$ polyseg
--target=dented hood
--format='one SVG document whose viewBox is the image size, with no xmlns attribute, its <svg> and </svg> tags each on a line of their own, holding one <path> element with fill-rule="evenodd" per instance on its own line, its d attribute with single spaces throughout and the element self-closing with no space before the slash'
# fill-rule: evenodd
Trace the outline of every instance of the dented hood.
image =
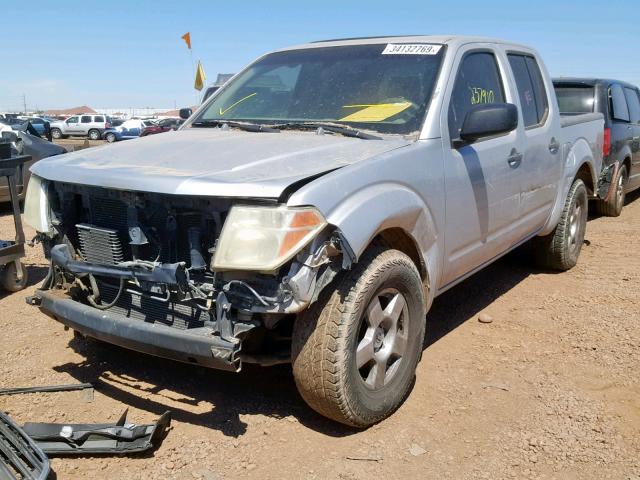
<svg viewBox="0 0 640 480">
<path fill-rule="evenodd" d="M 278 198 L 292 183 L 410 144 L 409 140 L 400 139 L 368 140 L 312 132 L 286 131 L 279 133 L 253 133 L 233 129 L 197 128 L 160 134 L 129 141 L 82 150 L 40 161 L 31 169 L 34 174 L 49 180 L 117 189 L 186 195 Z"/>
</svg>

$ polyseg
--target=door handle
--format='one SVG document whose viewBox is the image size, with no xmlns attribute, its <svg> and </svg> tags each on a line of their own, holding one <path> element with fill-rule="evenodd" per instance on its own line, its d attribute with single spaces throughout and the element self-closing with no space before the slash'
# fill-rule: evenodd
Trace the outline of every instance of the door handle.
<svg viewBox="0 0 640 480">
<path fill-rule="evenodd" d="M 553 136 L 548 147 L 550 153 L 555 154 L 559 151 L 560 146 L 559 142 Z"/>
<path fill-rule="evenodd" d="M 514 148 L 513 148 L 508 158 L 507 157 L 508 163 L 512 168 L 517 168 L 521 163 L 523 158 L 523 154 L 519 152 Z"/>
</svg>

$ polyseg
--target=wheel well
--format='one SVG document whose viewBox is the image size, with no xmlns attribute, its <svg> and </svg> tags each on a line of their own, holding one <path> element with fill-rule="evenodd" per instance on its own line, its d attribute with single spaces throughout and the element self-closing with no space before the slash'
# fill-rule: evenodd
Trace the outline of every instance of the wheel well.
<svg viewBox="0 0 640 480">
<path fill-rule="evenodd" d="M 623 161 L 623 165 L 626 166 L 627 172 L 627 177 L 628 179 L 631 172 L 631 158 L 629 157 L 625 157 L 625 158 Z"/>
<path fill-rule="evenodd" d="M 426 265 L 415 241 L 407 232 L 400 228 L 394 227 L 385 230 L 381 232 L 374 238 L 374 242 L 378 242 L 388 247 L 401 251 L 411 258 L 415 264 L 423 280 L 427 279 L 427 270 Z"/>
<path fill-rule="evenodd" d="M 583 163 L 577 173 L 575 179 L 581 179 L 584 183 L 590 195 L 593 195 L 595 191 L 591 171 L 587 163 Z"/>
</svg>

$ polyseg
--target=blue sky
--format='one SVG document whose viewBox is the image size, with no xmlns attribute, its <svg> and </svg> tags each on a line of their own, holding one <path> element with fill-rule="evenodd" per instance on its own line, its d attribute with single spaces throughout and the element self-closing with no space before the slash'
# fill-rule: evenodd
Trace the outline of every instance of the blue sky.
<svg viewBox="0 0 640 480">
<path fill-rule="evenodd" d="M 539 0 L 411 1 L 364 1 L 358 0 L 213 2 L 209 1 L 137 1 L 133 2 L 45 1 L 2 1 L 2 24 L 0 28 L 0 111 L 20 109 L 24 92 L 28 108 L 57 108 L 86 105 L 96 108 L 143 107 L 161 108 L 194 104 L 192 63 L 187 48 L 179 36 L 191 31 L 194 58 L 203 61 L 209 83 L 220 72 L 234 72 L 266 51 L 311 40 L 342 37 L 401 34 L 449 34 L 486 35 L 528 44 L 540 51 L 552 75 L 578 75 L 609 76 L 640 84 L 640 4 L 637 0 L 579 1 Z"/>
</svg>

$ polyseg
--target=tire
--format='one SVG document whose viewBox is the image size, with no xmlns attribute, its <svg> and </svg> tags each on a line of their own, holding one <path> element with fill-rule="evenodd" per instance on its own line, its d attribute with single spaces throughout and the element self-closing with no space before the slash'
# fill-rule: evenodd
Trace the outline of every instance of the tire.
<svg viewBox="0 0 640 480">
<path fill-rule="evenodd" d="M 627 167 L 624 165 L 620 167 L 616 182 L 616 188 L 614 193 L 608 201 L 599 200 L 596 204 L 597 211 L 602 215 L 612 217 L 617 217 L 621 215 L 625 201 L 625 190 L 628 178 Z"/>
<path fill-rule="evenodd" d="M 588 198 L 586 188 L 582 180 L 576 179 L 570 188 L 559 223 L 550 235 L 534 238 L 534 252 L 537 263 L 542 267 L 562 271 L 568 270 L 576 265 L 585 238 L 588 209 Z"/>
<path fill-rule="evenodd" d="M 52 128 L 51 131 L 52 138 L 56 139 L 60 139 L 64 137 L 63 136 L 61 130 L 57 128 Z"/>
<path fill-rule="evenodd" d="M 113 143 L 117 140 L 115 135 L 112 133 L 110 133 L 106 135 L 105 138 L 108 143 Z"/>
<path fill-rule="evenodd" d="M 418 270 L 410 258 L 399 251 L 374 246 L 367 251 L 353 270 L 341 272 L 332 285 L 325 289 L 318 300 L 297 318 L 293 328 L 292 353 L 293 373 L 298 390 L 308 405 L 319 413 L 338 422 L 355 427 L 368 427 L 388 417 L 403 403 L 413 384 L 416 366 L 421 356 L 425 330 L 426 317 L 423 285 Z"/>
<path fill-rule="evenodd" d="M 12 261 L 4 266 L 0 272 L 0 286 L 5 290 L 9 292 L 17 292 L 23 290 L 27 286 L 28 280 L 28 272 L 25 266 L 21 262 L 22 270 L 22 276 L 21 280 L 17 280 L 17 275 L 15 262 Z"/>
<path fill-rule="evenodd" d="M 101 136 L 100 132 L 98 130 L 92 129 L 94 130 L 89 130 L 88 135 L 89 139 L 92 140 L 99 140 Z"/>
</svg>

